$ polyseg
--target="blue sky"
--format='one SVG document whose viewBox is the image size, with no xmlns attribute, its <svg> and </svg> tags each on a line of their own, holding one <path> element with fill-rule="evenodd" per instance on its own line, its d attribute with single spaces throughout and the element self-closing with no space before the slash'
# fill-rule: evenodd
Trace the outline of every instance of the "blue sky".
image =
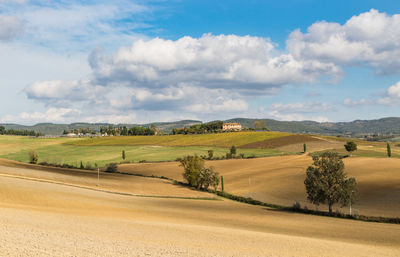
<svg viewBox="0 0 400 257">
<path fill-rule="evenodd" d="M 272 118 L 282 120 L 344 121 L 400 116 L 400 4 L 396 1 L 325 1 L 303 0 L 277 1 L 156 1 L 131 1 L 127 0 L 97 1 L 0 0 L 0 86 L 2 90 L 0 97 L 0 122 L 30 124 L 41 122 L 65 123 L 82 121 L 89 122 L 140 123 L 186 119 L 199 119 L 205 121 L 238 117 Z"/>
</svg>

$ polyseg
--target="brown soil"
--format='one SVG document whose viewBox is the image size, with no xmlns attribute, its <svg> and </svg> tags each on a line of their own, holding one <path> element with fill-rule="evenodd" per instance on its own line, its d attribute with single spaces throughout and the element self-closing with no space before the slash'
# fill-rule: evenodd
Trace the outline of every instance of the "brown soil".
<svg viewBox="0 0 400 257">
<path fill-rule="evenodd" d="M 174 199 L 152 198 L 129 196 L 114 194 L 48 182 L 29 180 L 29 176 L 41 176 L 42 169 L 31 170 L 26 168 L 20 168 L 25 177 L 14 177 L 0 176 L 0 255 L 5 256 L 311 256 L 400 256 L 400 225 L 371 223 L 282 212 L 225 200 L 221 201 Z M 54 173 L 53 181 L 66 180 L 62 173 Z M 1 171 L 11 173 L 16 170 L 2 165 Z M 153 185 L 145 186 L 150 180 L 142 180 L 144 190 L 150 190 Z M 103 182 L 107 184 L 116 181 L 112 177 L 104 177 Z M 86 176 L 81 179 L 85 184 L 90 182 Z M 158 187 L 169 187 L 169 184 L 159 184 Z M 121 183 L 127 178 L 122 176 Z"/>
<path fill-rule="evenodd" d="M 312 162 L 311 157 L 305 155 L 269 157 L 252 159 L 207 161 L 205 166 L 214 166 L 219 173 L 224 176 L 225 188 L 227 192 L 253 198 L 266 202 L 289 206 L 297 201 L 311 209 L 316 208 L 307 201 L 304 183 L 306 169 Z M 355 176 L 360 193 L 360 200 L 352 209 L 360 214 L 375 216 L 400 217 L 400 159 L 376 158 L 364 158 L 359 157 L 344 159 L 346 170 L 349 176 Z M 121 165 L 120 170 L 149 175 L 165 176 L 182 181 L 183 169 L 175 162 L 169 163 L 152 163 Z M 349 213 L 349 207 L 341 208 L 337 205 L 334 207 L 342 212 Z M 318 209 L 326 211 L 326 206 L 321 205 Z"/>
<path fill-rule="evenodd" d="M 316 141 L 324 141 L 324 140 L 314 137 L 306 135 L 291 135 L 283 137 L 277 138 L 276 138 L 258 142 L 256 142 L 240 146 L 239 148 L 276 148 L 288 145 L 311 142 Z"/>
</svg>

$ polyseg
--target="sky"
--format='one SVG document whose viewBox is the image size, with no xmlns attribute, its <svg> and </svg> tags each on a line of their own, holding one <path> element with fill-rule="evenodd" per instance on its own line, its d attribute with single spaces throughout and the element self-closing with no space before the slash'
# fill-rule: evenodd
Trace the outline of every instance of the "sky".
<svg viewBox="0 0 400 257">
<path fill-rule="evenodd" d="M 285 120 L 312 120 L 322 122 L 332 122 L 400 116 L 400 5 L 399 1 L 346 0 L 327 1 L 315 0 L 249 0 L 245 1 L 171 0 L 136 0 L 91 1 L 68 0 L 0 0 L 0 123 L 14 123 L 30 125 L 43 122 L 60 123 L 84 122 L 137 123 L 191 119 L 207 121 L 240 117 Z"/>
</svg>

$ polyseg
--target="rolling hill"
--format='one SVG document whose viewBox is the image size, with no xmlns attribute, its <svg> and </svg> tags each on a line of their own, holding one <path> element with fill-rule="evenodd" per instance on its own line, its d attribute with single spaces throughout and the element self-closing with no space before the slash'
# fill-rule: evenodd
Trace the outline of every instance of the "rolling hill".
<svg viewBox="0 0 400 257">
<path fill-rule="evenodd" d="M 301 121 L 281 121 L 269 119 L 236 118 L 223 121 L 226 122 L 240 122 L 244 128 L 254 128 L 254 121 L 265 121 L 269 129 L 273 131 L 277 131 L 293 133 L 307 133 L 329 135 L 341 135 L 348 134 L 355 136 L 370 134 L 387 134 L 400 135 L 400 117 L 390 117 L 386 118 L 371 120 L 357 120 L 349 122 L 329 122 Z M 88 128 L 92 130 L 99 131 L 101 126 L 115 125 L 106 123 L 80 123 L 64 124 L 40 123 L 32 126 L 28 126 L 15 124 L 0 124 L 7 129 L 28 130 L 32 130 L 48 135 L 61 135 L 64 130 L 70 130 L 84 128 Z M 152 125 L 156 126 L 158 130 L 169 134 L 173 128 L 177 128 L 188 127 L 195 124 L 201 124 L 203 121 L 193 120 L 182 120 L 173 122 L 158 122 L 143 124 L 115 124 L 118 126 L 125 126 L 129 127 L 138 126 L 143 126 L 148 127 Z"/>
</svg>

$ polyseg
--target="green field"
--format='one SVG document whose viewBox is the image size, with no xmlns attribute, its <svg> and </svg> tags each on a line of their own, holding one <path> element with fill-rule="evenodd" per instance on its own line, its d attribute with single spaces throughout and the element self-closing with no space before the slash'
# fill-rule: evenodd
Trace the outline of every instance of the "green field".
<svg viewBox="0 0 400 257">
<path fill-rule="evenodd" d="M 232 133 L 204 134 L 192 135 L 176 135 L 154 136 L 131 136 L 109 137 L 103 137 L 91 138 L 68 142 L 68 144 L 79 146 L 128 146 L 147 145 L 170 146 L 199 146 L 230 147 L 233 145 L 238 146 L 247 144 L 291 135 L 290 133 L 276 132 L 234 132 Z"/>
<path fill-rule="evenodd" d="M 214 150 L 214 156 L 224 156 L 230 148 L 207 146 L 168 146 L 146 145 L 129 145 L 125 146 L 119 145 L 88 145 L 76 145 L 72 143 L 86 142 L 86 139 L 55 138 L 49 139 L 11 136 L 0 136 L 0 158 L 8 159 L 25 162 L 29 161 L 28 156 L 29 150 L 35 150 L 39 156 L 39 162 L 45 161 L 49 163 L 60 164 L 69 164 L 79 166 L 81 161 L 85 165 L 89 164 L 93 167 L 95 163 L 100 167 L 104 166 L 108 163 L 113 162 L 123 162 L 121 153 L 124 149 L 126 153 L 126 161 L 137 162 L 142 160 L 151 161 L 170 161 L 185 155 L 207 155 L 208 150 Z M 237 154 L 242 153 L 246 156 L 253 155 L 257 157 L 280 155 L 288 153 L 273 149 L 238 149 Z M 109 138 L 118 141 L 124 137 L 111 137 Z M 144 137 L 150 140 L 151 137 Z M 151 138 L 160 138 L 154 136 Z"/>
</svg>

